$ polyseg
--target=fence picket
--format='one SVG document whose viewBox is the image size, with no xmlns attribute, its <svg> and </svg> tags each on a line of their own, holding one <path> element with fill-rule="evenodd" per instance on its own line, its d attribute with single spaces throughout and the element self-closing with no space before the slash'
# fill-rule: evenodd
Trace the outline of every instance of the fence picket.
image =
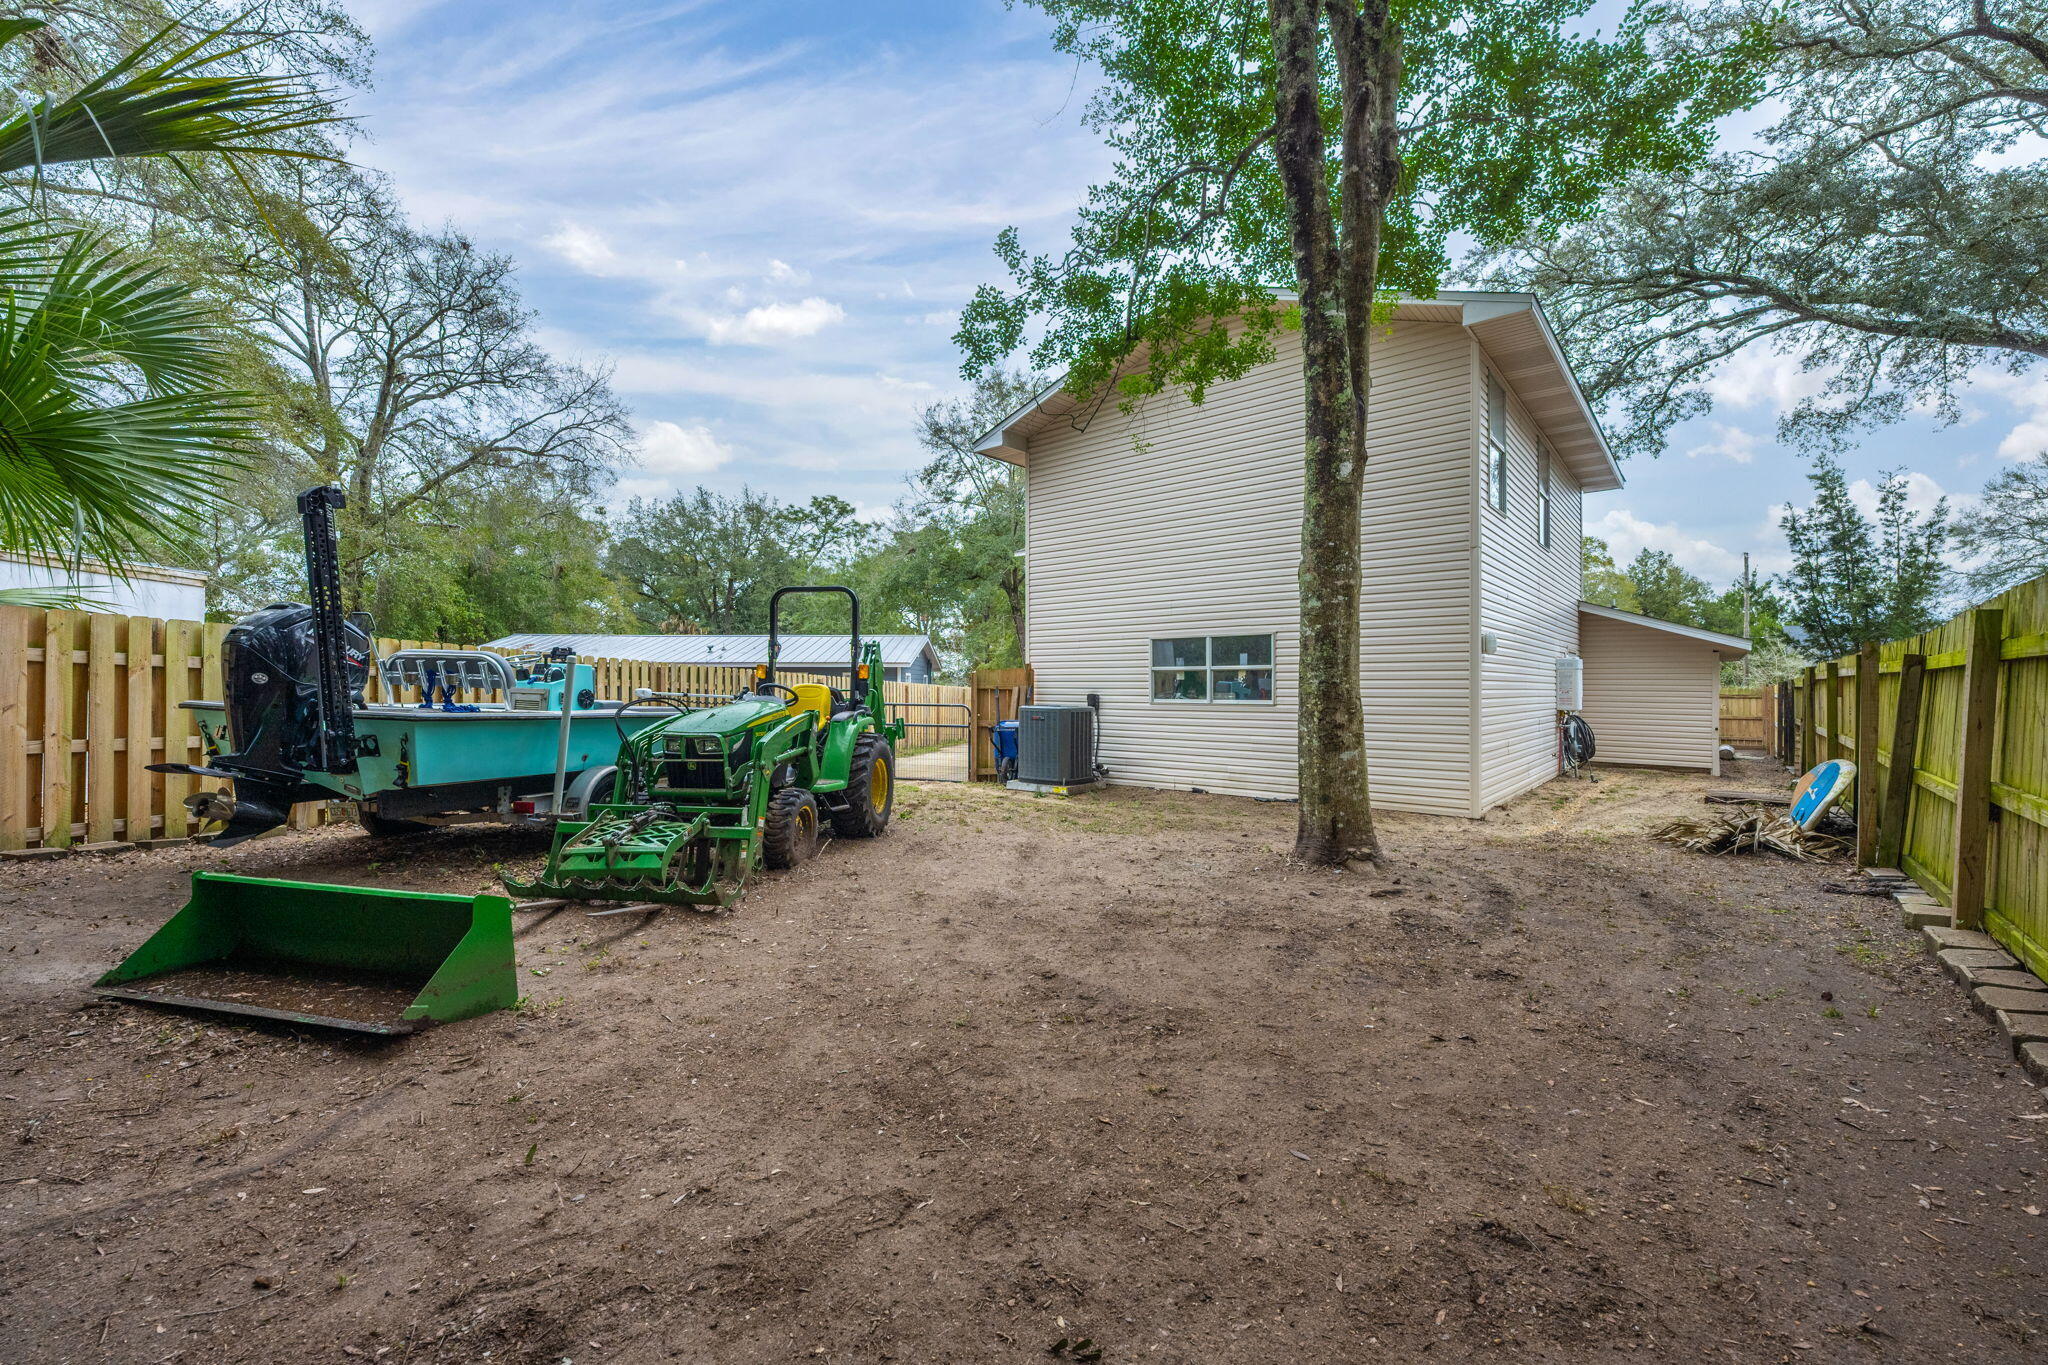
<svg viewBox="0 0 2048 1365">
<path fill-rule="evenodd" d="M 29 718 L 31 671 L 37 666 L 29 660 L 31 614 L 22 608 L 0 608 L 0 851 L 27 847 L 29 827 L 33 824 L 28 746 L 32 730 Z"/>
<path fill-rule="evenodd" d="M 78 612 L 54 611 L 45 613 L 42 731 L 42 814 L 41 843 L 46 847 L 69 847 L 74 841 L 72 818 L 74 797 L 72 751 L 75 674 L 74 655 Z"/>
<path fill-rule="evenodd" d="M 156 761 L 158 652 L 160 623 L 148 617 L 134 616 L 127 618 L 125 637 L 126 660 L 124 684 L 126 753 L 124 758 L 125 786 L 123 837 L 131 841 L 153 837 L 156 832 L 156 803 L 161 784 L 159 775 L 151 773 L 146 765 Z"/>
<path fill-rule="evenodd" d="M 119 794 L 126 789 L 119 770 L 116 742 L 122 712 L 116 659 L 120 618 L 104 613 L 94 613 L 87 617 L 87 662 L 85 724 L 86 737 L 84 804 L 87 842 L 104 843 L 114 840 Z"/>
</svg>

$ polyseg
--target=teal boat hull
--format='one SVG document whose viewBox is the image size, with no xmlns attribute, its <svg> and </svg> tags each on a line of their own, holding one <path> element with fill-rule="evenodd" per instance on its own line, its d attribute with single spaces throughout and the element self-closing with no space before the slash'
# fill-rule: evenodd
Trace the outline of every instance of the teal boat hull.
<svg viewBox="0 0 2048 1365">
<path fill-rule="evenodd" d="M 356 773 L 305 772 L 303 782 L 330 791 L 334 799 L 366 802 L 388 793 L 545 779 L 551 785 L 556 762 L 560 714 L 550 711 L 513 711 L 505 709 L 452 712 L 401 705 L 369 705 L 354 709 L 354 726 L 361 744 Z M 570 778 L 593 766 L 608 766 L 615 761 L 623 732 L 627 737 L 675 713 L 667 707 L 638 707 L 619 714 L 615 708 L 583 709 L 572 714 L 567 769 Z M 195 714 L 207 760 L 229 750 L 224 707 L 219 702 L 197 701 L 183 704 Z"/>
</svg>

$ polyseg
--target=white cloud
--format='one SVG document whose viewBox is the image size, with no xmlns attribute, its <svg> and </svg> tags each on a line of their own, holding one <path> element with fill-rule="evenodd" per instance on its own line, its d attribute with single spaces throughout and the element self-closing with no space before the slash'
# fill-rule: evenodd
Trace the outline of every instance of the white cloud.
<svg viewBox="0 0 2048 1365">
<path fill-rule="evenodd" d="M 809 272 L 796 269 L 780 259 L 771 259 L 766 278 L 772 282 L 786 284 L 798 284 L 807 283 L 810 277 Z"/>
<path fill-rule="evenodd" d="M 1819 395 L 1827 379 L 1827 372 L 1803 369 L 1798 356 L 1783 354 L 1763 343 L 1753 343 L 1740 350 L 1719 366 L 1702 387 L 1717 405 L 1746 410 L 1760 408 L 1781 416 L 1809 398 Z"/>
<path fill-rule="evenodd" d="M 841 307 L 821 297 L 812 296 L 795 303 L 777 303 L 757 306 L 736 317 L 711 317 L 706 320 L 705 335 L 715 344 L 746 344 L 761 345 L 811 336 L 828 326 L 843 320 L 847 316 Z"/>
<path fill-rule="evenodd" d="M 655 476 L 689 477 L 708 473 L 732 459 L 732 450 L 717 439 L 707 427 L 700 425 L 685 427 L 671 421 L 657 420 L 645 424 L 640 430 L 637 445 L 638 462 L 641 469 Z"/>
<path fill-rule="evenodd" d="M 1952 512 L 1967 510 L 1981 500 L 1976 494 L 1947 492 L 1934 478 L 1916 471 L 1909 471 L 1904 475 L 1907 489 L 1906 505 L 1911 512 L 1923 515 L 1932 511 L 1936 503 L 1944 498 L 1948 500 Z M 1850 482 L 1847 491 L 1852 502 L 1867 517 L 1874 517 L 1877 511 L 1878 491 L 1876 484 L 1870 479 L 1857 479 Z"/>
<path fill-rule="evenodd" d="M 1971 378 L 1974 386 L 1998 394 L 2024 414 L 2022 420 L 2008 431 L 1996 449 L 2001 458 L 2015 461 L 2028 459 L 2048 448 L 2048 374 L 2034 371 L 2017 374 L 1992 366 L 1978 368 Z"/>
<path fill-rule="evenodd" d="M 1721 455 L 1738 464 L 1751 464 L 1764 439 L 1741 428 L 1716 421 L 1711 423 L 1715 437 L 1686 450 L 1685 454 L 1690 457 Z"/>
<path fill-rule="evenodd" d="M 1649 523 L 1623 508 L 1612 508 L 1585 528 L 1587 533 L 1606 540 L 1618 564 L 1625 564 L 1645 548 L 1670 553 L 1683 568 L 1717 586 L 1738 577 L 1742 566 L 1741 553 L 1684 532 L 1674 523 Z M 1759 559 L 1755 566 L 1758 572 L 1770 572 L 1771 566 Z"/>
<path fill-rule="evenodd" d="M 604 236 L 594 229 L 572 222 L 565 222 L 555 233 L 544 240 L 544 244 L 573 266 L 588 273 L 602 275 L 615 272 L 621 263 L 618 254 Z"/>
</svg>

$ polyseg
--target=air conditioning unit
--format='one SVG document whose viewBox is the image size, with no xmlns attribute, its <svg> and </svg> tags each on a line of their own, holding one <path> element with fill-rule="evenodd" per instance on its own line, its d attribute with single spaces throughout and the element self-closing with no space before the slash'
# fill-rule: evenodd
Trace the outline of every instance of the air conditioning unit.
<svg viewBox="0 0 2048 1365">
<path fill-rule="evenodd" d="M 1024 784 L 1066 787 L 1094 781 L 1095 712 L 1087 706 L 1037 704 L 1024 706 L 1019 709 L 1017 780 Z"/>
<path fill-rule="evenodd" d="M 1559 656 L 1555 662 L 1556 693 L 1555 708 L 1561 711 L 1578 712 L 1583 709 L 1583 660 L 1579 656 Z"/>
</svg>

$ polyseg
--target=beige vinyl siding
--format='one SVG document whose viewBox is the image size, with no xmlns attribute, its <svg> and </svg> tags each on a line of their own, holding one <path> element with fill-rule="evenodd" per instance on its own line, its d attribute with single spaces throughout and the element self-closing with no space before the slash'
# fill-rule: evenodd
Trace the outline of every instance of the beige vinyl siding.
<svg viewBox="0 0 2048 1365">
<path fill-rule="evenodd" d="M 1496 652 L 1477 655 L 1480 718 L 1476 762 L 1479 778 L 1475 815 L 1553 778 L 1557 773 L 1555 686 L 1556 659 L 1578 652 L 1582 494 L 1560 458 L 1551 458 L 1552 522 L 1549 547 L 1540 544 L 1539 457 L 1536 426 L 1511 390 L 1508 402 L 1507 482 L 1508 504 L 1504 515 L 1483 498 L 1477 512 L 1480 529 L 1479 630 L 1497 636 Z M 1474 462 L 1485 459 L 1483 442 Z"/>
<path fill-rule="evenodd" d="M 1596 762 L 1717 770 L 1720 657 L 1711 645 L 1652 628 L 1587 615 L 1580 618 L 1581 648 L 1584 659 L 1585 718 L 1596 735 Z"/>
<path fill-rule="evenodd" d="M 1027 652 L 1040 701 L 1078 703 L 1092 692 L 1102 697 L 1101 756 L 1114 781 L 1262 796 L 1295 795 L 1302 385 L 1297 339 L 1285 334 L 1276 359 L 1238 380 L 1212 387 L 1200 408 L 1177 392 L 1150 397 L 1129 415 L 1108 403 L 1079 429 L 1064 420 L 1032 436 L 1029 445 Z M 1466 423 L 1475 346 L 1457 325 L 1403 322 L 1377 343 L 1363 519 L 1362 673 L 1373 800 L 1391 808 L 1461 814 L 1469 811 L 1469 433 Z M 1151 701 L 1148 644 L 1153 637 L 1273 633 L 1276 701 L 1269 703 Z"/>
</svg>

